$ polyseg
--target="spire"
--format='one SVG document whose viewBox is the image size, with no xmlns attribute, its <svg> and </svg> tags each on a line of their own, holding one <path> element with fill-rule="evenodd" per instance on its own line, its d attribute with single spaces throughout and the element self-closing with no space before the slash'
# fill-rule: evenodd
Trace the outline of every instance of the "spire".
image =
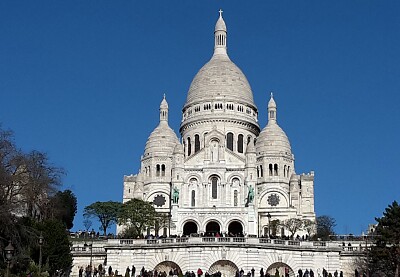
<svg viewBox="0 0 400 277">
<path fill-rule="evenodd" d="M 163 121 L 168 123 L 168 103 L 167 103 L 165 94 L 164 92 L 163 100 L 161 102 L 159 112 L 160 110 L 160 122 L 164 122 Z"/>
<path fill-rule="evenodd" d="M 219 13 L 219 17 L 216 23 L 215 28 L 214 34 L 215 38 L 214 54 L 227 54 L 227 28 L 222 16 L 223 11 L 220 8 Z"/>
<path fill-rule="evenodd" d="M 271 91 L 270 99 L 268 103 L 268 124 L 271 123 L 276 123 L 276 116 L 277 106 L 275 102 L 273 97 L 273 93 Z"/>
</svg>

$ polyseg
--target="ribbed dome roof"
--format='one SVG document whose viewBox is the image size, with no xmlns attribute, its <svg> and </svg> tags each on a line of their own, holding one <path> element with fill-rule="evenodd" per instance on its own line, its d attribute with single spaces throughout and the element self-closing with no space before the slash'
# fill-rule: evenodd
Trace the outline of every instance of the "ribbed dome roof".
<svg viewBox="0 0 400 277">
<path fill-rule="evenodd" d="M 257 138 L 256 145 L 256 151 L 258 155 L 258 153 L 265 154 L 271 154 L 284 153 L 291 154 L 291 148 L 289 140 L 285 132 L 281 129 L 279 125 L 274 122 L 270 122 L 261 132 Z"/>
<path fill-rule="evenodd" d="M 252 107 L 256 107 L 254 103 L 252 91 L 247 79 L 243 73 L 230 59 L 227 53 L 227 38 L 226 25 L 222 17 L 222 10 L 219 10 L 220 15 L 215 26 L 214 39 L 214 53 L 212 57 L 199 71 L 194 78 L 190 86 L 187 96 L 185 107 L 195 104 L 205 102 L 211 102 L 217 100 L 237 102 L 237 103 L 246 104 Z"/>
<path fill-rule="evenodd" d="M 169 127 L 168 122 L 168 104 L 164 95 L 163 99 L 160 104 L 160 123 L 153 131 L 150 135 L 146 143 L 144 154 L 144 157 L 149 156 L 155 156 L 159 155 L 164 156 L 171 156 L 175 148 L 176 144 L 179 144 L 179 141 L 174 131 Z"/>
<path fill-rule="evenodd" d="M 217 100 L 233 101 L 249 105 L 255 107 L 252 91 L 247 79 L 241 70 L 231 61 L 227 55 L 213 55 L 210 61 L 201 68 L 194 78 L 189 89 L 185 106 L 201 102 Z"/>
<path fill-rule="evenodd" d="M 176 145 L 180 143 L 175 133 L 169 126 L 167 122 L 161 121 L 160 123 L 153 131 L 150 135 L 146 143 L 144 154 L 144 158 L 149 155 L 153 156 L 158 155 L 172 155 Z"/>
<path fill-rule="evenodd" d="M 291 148 L 289 140 L 285 133 L 277 123 L 277 106 L 272 93 L 268 105 L 268 123 L 266 127 L 262 130 L 257 139 L 255 147 L 256 147 L 257 154 L 284 154 L 291 155 Z"/>
</svg>

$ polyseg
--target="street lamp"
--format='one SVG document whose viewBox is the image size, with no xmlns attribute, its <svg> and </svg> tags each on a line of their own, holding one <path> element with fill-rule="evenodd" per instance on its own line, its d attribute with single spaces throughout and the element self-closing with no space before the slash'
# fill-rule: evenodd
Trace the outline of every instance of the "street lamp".
<svg viewBox="0 0 400 277">
<path fill-rule="evenodd" d="M 91 239 L 90 250 L 91 250 L 90 255 L 90 268 L 92 271 L 92 262 L 93 246 L 93 242 L 95 234 L 93 233 L 90 234 L 92 241 Z"/>
<path fill-rule="evenodd" d="M 11 243 L 11 240 L 10 240 L 8 245 L 9 246 L 5 247 L 5 254 L 7 262 L 7 268 L 6 277 L 10 276 L 9 275 L 9 271 L 10 263 L 14 253 L 14 248 Z"/>
<path fill-rule="evenodd" d="M 41 274 L 42 258 L 42 247 L 44 239 L 42 235 L 42 231 L 40 234 L 38 244 L 39 242 L 39 277 Z"/>
<path fill-rule="evenodd" d="M 271 228 L 270 223 L 271 215 L 268 211 L 267 215 L 268 221 L 268 237 L 269 239 L 271 235 L 270 230 Z"/>
</svg>

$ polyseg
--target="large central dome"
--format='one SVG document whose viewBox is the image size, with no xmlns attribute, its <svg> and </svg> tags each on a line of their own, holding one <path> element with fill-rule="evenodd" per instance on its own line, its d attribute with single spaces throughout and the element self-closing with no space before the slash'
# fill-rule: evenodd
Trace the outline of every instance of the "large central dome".
<svg viewBox="0 0 400 277">
<path fill-rule="evenodd" d="M 252 91 L 247 79 L 243 73 L 230 59 L 227 53 L 227 32 L 226 25 L 221 14 L 215 26 L 215 33 L 214 31 L 215 42 L 214 53 L 210 61 L 205 64 L 199 71 L 194 78 L 190 86 L 187 97 L 186 102 L 184 106 L 184 110 L 193 105 L 205 102 L 212 102 L 216 101 L 233 102 L 243 104 L 255 108 Z"/>
<path fill-rule="evenodd" d="M 200 102 L 213 101 L 217 100 L 238 102 L 244 104 L 254 107 L 254 104 L 252 91 L 247 79 L 241 70 L 231 61 L 227 55 L 217 54 L 212 57 L 210 61 L 201 68 L 194 78 L 189 89 L 185 106 L 190 106 L 194 104 L 198 104 Z"/>
</svg>

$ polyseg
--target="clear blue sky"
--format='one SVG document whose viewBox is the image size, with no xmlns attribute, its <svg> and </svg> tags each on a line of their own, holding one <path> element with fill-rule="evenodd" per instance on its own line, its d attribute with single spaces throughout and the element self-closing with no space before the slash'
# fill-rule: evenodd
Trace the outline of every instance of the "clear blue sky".
<svg viewBox="0 0 400 277">
<path fill-rule="evenodd" d="M 330 215 L 337 220 L 337 233 L 361 233 L 394 200 L 399 201 L 400 183 L 397 177 L 400 161 L 400 1 L 123 1 L 20 1 L 0 1 L 0 121 L 4 127 L 14 130 L 17 144 L 26 151 L 34 149 L 47 152 L 53 164 L 67 169 L 63 188 L 72 189 L 78 198 L 78 210 L 74 230 L 83 228 L 82 208 L 96 201 L 121 200 L 123 176 L 138 172 L 146 139 L 158 123 L 158 110 L 162 95 L 166 93 L 170 109 L 170 124 L 178 134 L 182 108 L 192 77 L 211 56 L 213 49 L 213 29 L 221 7 L 228 29 L 228 49 L 230 57 L 245 73 L 252 87 L 259 114 L 260 126 L 264 127 L 267 119 L 266 108 L 270 91 L 274 92 L 278 108 L 278 121 L 289 137 L 296 160 L 296 173 L 315 171 L 315 206 L 317 215 Z"/>
</svg>

